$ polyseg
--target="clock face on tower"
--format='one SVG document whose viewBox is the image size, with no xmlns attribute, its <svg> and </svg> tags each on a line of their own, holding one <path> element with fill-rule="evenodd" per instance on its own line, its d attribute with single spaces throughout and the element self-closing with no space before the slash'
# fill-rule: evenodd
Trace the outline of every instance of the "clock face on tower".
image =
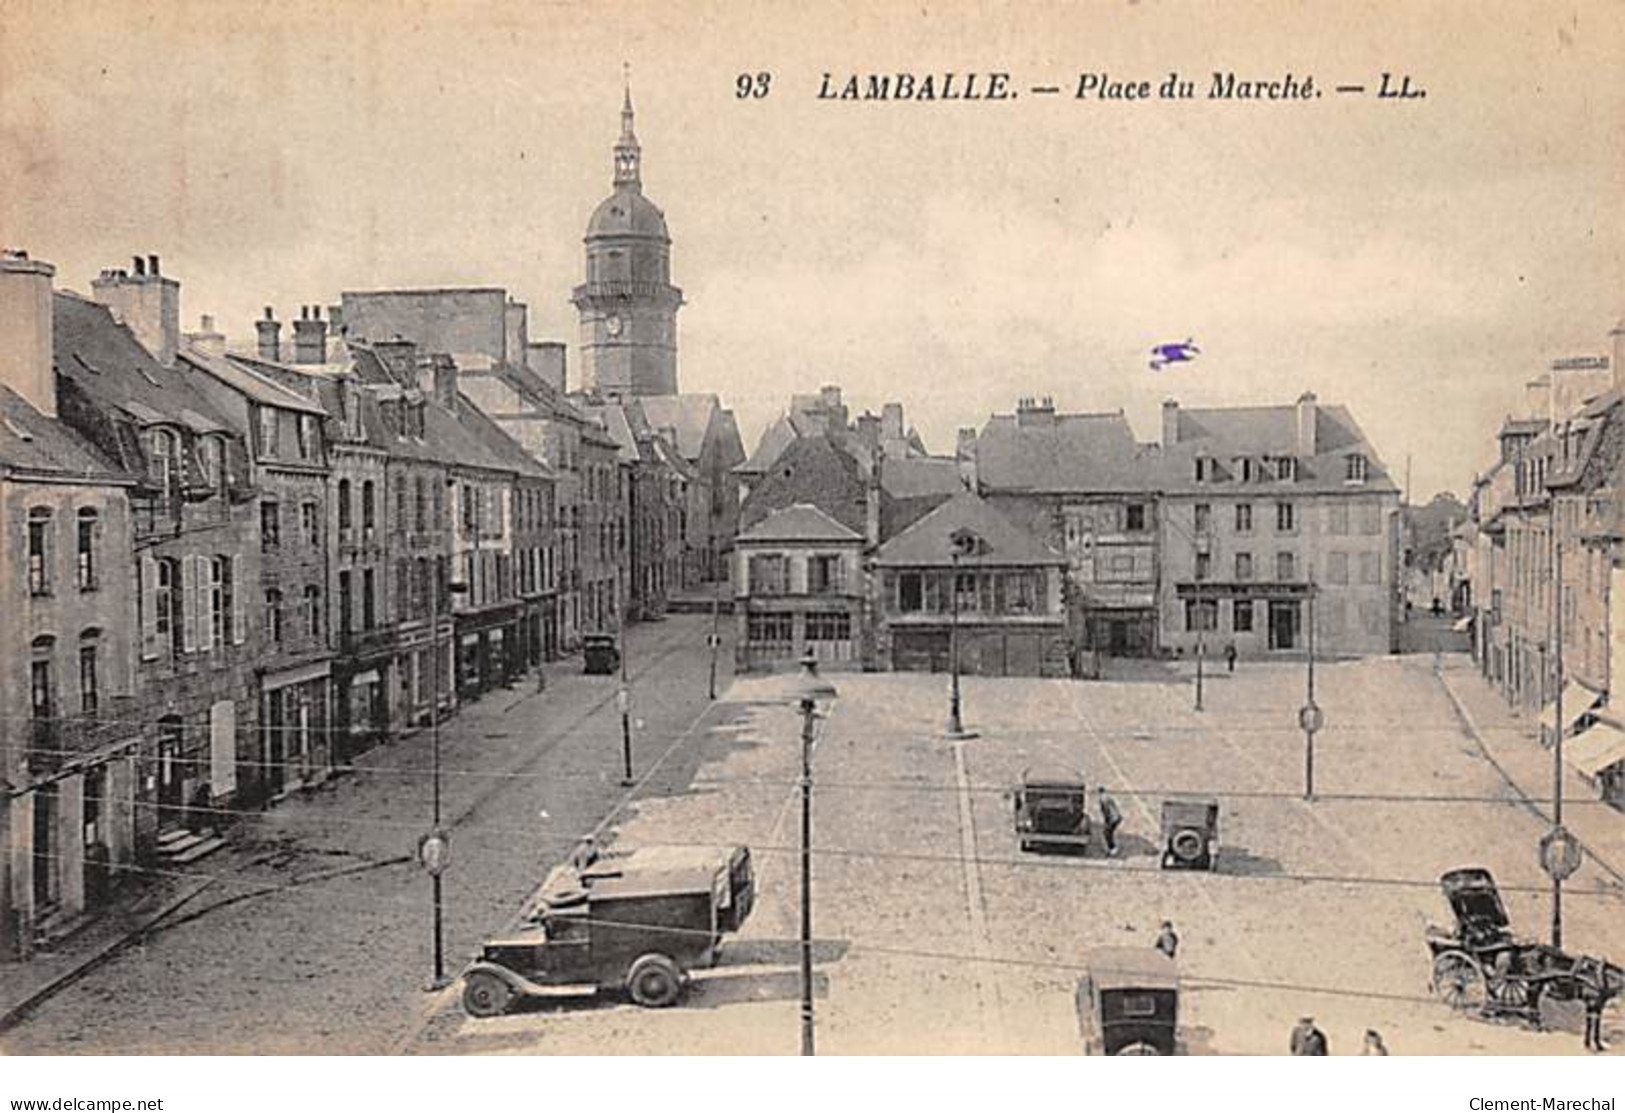
<svg viewBox="0 0 1625 1113">
<path fill-rule="evenodd" d="M 617 315 L 612 314 L 607 319 L 605 323 L 608 334 L 612 337 L 617 337 L 621 334 L 623 326 L 621 318 Z"/>
</svg>

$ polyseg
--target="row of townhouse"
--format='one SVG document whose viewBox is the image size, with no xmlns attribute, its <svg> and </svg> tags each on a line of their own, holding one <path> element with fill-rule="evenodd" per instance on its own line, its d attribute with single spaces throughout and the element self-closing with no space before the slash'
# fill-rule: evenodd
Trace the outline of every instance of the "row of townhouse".
<svg viewBox="0 0 1625 1113">
<path fill-rule="evenodd" d="M 1613 329 L 1611 354 L 1564 357 L 1526 385 L 1520 408 L 1501 424 L 1495 463 L 1474 478 L 1468 522 L 1454 534 L 1451 566 L 1464 581 L 1452 594 L 1464 604 L 1474 657 L 1483 675 L 1517 711 L 1539 716 L 1542 736 L 1550 745 L 1560 729 L 1567 739 L 1563 757 L 1611 803 L 1625 806 L 1625 715 L 1611 698 L 1613 682 L 1625 662 L 1625 514 L 1620 501 L 1625 488 L 1625 397 L 1620 376 L 1625 365 L 1625 327 Z"/>
<path fill-rule="evenodd" d="M 220 846 L 233 816 L 324 781 L 364 750 L 453 712 L 459 703 L 575 648 L 583 631 L 614 629 L 628 611 L 656 616 L 685 571 L 687 466 L 667 436 L 643 423 L 628 429 L 636 459 L 619 459 L 622 441 L 538 374 L 457 360 L 395 337 L 375 342 L 332 335 L 320 309 L 303 310 L 290 346 L 267 310 L 255 353 L 230 352 L 208 318 L 198 333 L 179 332 L 179 287 L 152 256 L 96 278 L 92 298 L 54 289 L 51 265 L 8 251 L 0 266 L 0 663 L 0 957 L 26 958 L 39 941 L 77 929 L 126 883 L 195 861 Z M 509 412 L 486 413 L 492 381 L 520 400 Z"/>
<path fill-rule="evenodd" d="M 1312 629 L 1317 651 L 1330 656 L 1387 653 L 1394 643 L 1397 488 L 1347 408 L 1322 405 L 1309 393 L 1292 405 L 1195 409 L 1164 403 L 1160 444 L 1139 443 L 1122 413 L 1057 413 L 1051 400 L 1022 399 L 1013 414 L 993 414 L 982 430 L 962 429 L 953 460 L 908 452 L 908 437 L 888 437 L 902 457 L 873 453 L 842 413 L 824 424 L 840 397 L 830 387 L 818 414 L 803 406 L 770 428 L 747 470 L 736 588 L 740 667 L 764 667 L 804 652 L 881 669 L 945 669 L 957 625 L 962 669 L 997 675 L 1079 675 L 1095 668 L 1101 656 L 1181 655 L 1233 645 L 1244 656 L 1304 652 Z M 905 471 L 930 475 L 923 485 L 902 480 Z M 956 556 L 948 538 L 966 543 Z"/>
</svg>

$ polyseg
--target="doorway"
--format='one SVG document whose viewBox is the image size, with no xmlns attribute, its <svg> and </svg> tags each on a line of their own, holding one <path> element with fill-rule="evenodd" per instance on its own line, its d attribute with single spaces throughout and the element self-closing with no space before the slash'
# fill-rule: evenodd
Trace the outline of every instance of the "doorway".
<svg viewBox="0 0 1625 1113">
<path fill-rule="evenodd" d="M 160 720 L 157 744 L 158 774 L 158 823 L 160 832 L 185 825 L 184 800 L 184 772 L 182 763 L 183 731 L 179 717 L 168 716 Z"/>
<path fill-rule="evenodd" d="M 1300 605 L 1298 601 L 1269 601 L 1269 649 L 1274 650 L 1289 650 L 1296 647 L 1300 628 Z"/>
</svg>

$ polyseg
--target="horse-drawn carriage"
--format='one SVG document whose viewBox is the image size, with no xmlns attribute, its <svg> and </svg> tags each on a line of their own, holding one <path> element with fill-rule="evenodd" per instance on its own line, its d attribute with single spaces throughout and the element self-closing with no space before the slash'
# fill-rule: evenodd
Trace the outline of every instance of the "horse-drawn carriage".
<svg viewBox="0 0 1625 1113">
<path fill-rule="evenodd" d="M 1573 956 L 1553 947 L 1516 938 L 1494 880 L 1487 870 L 1467 867 L 1443 874 L 1440 885 L 1457 921 L 1455 931 L 1430 925 L 1425 936 L 1432 956 L 1432 990 L 1453 1009 L 1474 1009 L 1487 1017 L 1539 1021 L 1540 1001 L 1582 1001 L 1599 994 L 1604 1001 L 1625 991 L 1625 970 L 1601 959 Z"/>
</svg>

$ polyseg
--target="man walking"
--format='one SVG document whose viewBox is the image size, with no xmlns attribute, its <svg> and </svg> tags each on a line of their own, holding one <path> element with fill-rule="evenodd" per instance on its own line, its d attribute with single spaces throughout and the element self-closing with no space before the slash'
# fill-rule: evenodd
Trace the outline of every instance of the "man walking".
<svg viewBox="0 0 1625 1113">
<path fill-rule="evenodd" d="M 1237 650 L 1234 642 L 1228 642 L 1225 648 L 1224 654 L 1227 665 L 1227 671 L 1233 674 L 1235 670 L 1237 655 Z"/>
<path fill-rule="evenodd" d="M 1176 957 L 1179 942 L 1179 938 L 1171 922 L 1166 920 L 1161 923 L 1160 933 L 1154 944 L 1155 948 L 1172 960 Z"/>
<path fill-rule="evenodd" d="M 1098 805 L 1101 817 L 1104 841 L 1108 855 L 1114 857 L 1118 855 L 1117 831 L 1123 821 L 1119 807 L 1105 786 L 1100 786 L 1098 792 Z"/>
<path fill-rule="evenodd" d="M 1293 1056 L 1324 1056 L 1328 1054 L 1328 1047 L 1325 1035 L 1314 1024 L 1312 1016 L 1303 1016 L 1292 1031 L 1290 1043 L 1290 1051 Z"/>
</svg>

